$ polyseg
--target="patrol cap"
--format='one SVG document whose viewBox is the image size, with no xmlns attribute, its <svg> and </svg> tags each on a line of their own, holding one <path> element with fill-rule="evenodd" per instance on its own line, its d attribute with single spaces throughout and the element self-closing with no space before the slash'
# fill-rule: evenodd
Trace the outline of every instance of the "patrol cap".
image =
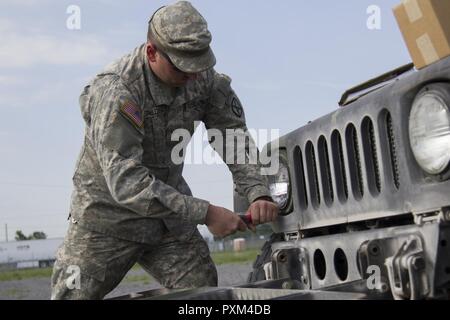
<svg viewBox="0 0 450 320">
<path fill-rule="evenodd" d="M 191 73 L 201 72 L 211 68 L 216 64 L 216 59 L 210 45 L 212 38 L 211 34 L 208 29 L 206 20 L 201 15 L 188 1 L 180 1 L 175 4 L 163 7 L 155 12 L 149 22 L 148 38 L 153 42 L 156 47 L 168 55 L 172 63 L 179 69 L 184 72 Z"/>
</svg>

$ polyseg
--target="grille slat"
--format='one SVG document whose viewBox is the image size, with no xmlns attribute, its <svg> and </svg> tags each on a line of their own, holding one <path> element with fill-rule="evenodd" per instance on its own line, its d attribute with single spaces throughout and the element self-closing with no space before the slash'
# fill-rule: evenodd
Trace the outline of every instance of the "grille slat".
<svg viewBox="0 0 450 320">
<path fill-rule="evenodd" d="M 319 158 L 321 173 L 321 178 L 323 189 L 323 196 L 325 203 L 329 206 L 334 202 L 334 196 L 332 180 L 330 163 L 328 149 L 328 145 L 324 135 L 319 138 L 318 146 Z"/>
<path fill-rule="evenodd" d="M 396 145 L 394 132 L 391 114 L 388 111 L 386 114 L 386 128 L 388 139 L 389 149 L 391 164 L 392 173 L 394 181 L 394 185 L 396 189 L 400 189 L 399 172 L 398 162 L 397 160 Z"/>
<path fill-rule="evenodd" d="M 375 137 L 374 128 L 372 120 L 368 116 L 362 120 L 361 128 L 363 147 L 365 161 L 368 186 L 369 190 L 373 196 L 378 196 L 381 190 L 381 185 L 379 167 L 378 159 L 377 154 L 377 149 Z"/>
<path fill-rule="evenodd" d="M 348 124 L 346 131 L 346 141 L 349 167 L 351 179 L 351 183 L 353 194 L 356 200 L 361 200 L 364 194 L 363 185 L 362 171 L 358 140 L 356 128 L 353 124 Z"/>
<path fill-rule="evenodd" d="M 374 127 L 372 123 L 370 124 L 369 131 L 370 143 L 372 150 L 373 162 L 375 173 L 376 184 L 378 192 L 381 192 L 381 188 L 380 173 L 379 163 L 377 153 L 377 148 L 375 136 Z"/>
<path fill-rule="evenodd" d="M 334 165 L 335 177 L 337 191 L 337 195 L 342 204 L 348 200 L 348 188 L 347 183 L 346 170 L 344 160 L 344 156 L 341 136 L 338 130 L 334 130 L 331 138 L 331 142 L 333 161 Z"/>
<path fill-rule="evenodd" d="M 297 185 L 297 194 L 299 198 L 299 203 L 300 207 L 304 210 L 308 208 L 308 195 L 306 187 L 306 183 L 304 165 L 303 161 L 302 152 L 298 145 L 294 150 L 294 156 L 295 174 Z"/>
<path fill-rule="evenodd" d="M 315 209 L 319 208 L 321 201 L 318 177 L 317 167 L 315 155 L 315 151 L 313 143 L 310 140 L 306 145 L 306 160 L 308 176 L 308 180 L 310 189 L 310 200 L 312 205 Z"/>
</svg>

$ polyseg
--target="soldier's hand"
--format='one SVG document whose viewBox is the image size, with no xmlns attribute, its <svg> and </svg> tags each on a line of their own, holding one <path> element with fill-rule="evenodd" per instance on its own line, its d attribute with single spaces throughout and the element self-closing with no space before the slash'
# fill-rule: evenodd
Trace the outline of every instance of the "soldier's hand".
<svg viewBox="0 0 450 320">
<path fill-rule="evenodd" d="M 278 206 L 274 203 L 270 201 L 264 200 L 257 200 L 251 204 L 248 210 L 247 209 L 247 214 L 251 214 L 252 220 L 252 225 L 248 226 L 253 230 L 255 230 L 255 226 L 266 223 L 272 222 L 276 220 L 278 216 L 279 210 Z"/>
<path fill-rule="evenodd" d="M 237 231 L 246 231 L 247 227 L 243 221 L 234 213 L 224 208 L 212 205 L 210 205 L 206 217 L 206 224 L 211 233 L 216 236 L 222 238 L 235 233 Z"/>
</svg>

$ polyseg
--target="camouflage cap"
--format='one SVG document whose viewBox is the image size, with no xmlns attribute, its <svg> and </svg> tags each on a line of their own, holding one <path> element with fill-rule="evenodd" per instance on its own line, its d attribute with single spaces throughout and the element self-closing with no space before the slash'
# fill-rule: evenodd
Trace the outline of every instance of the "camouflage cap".
<svg viewBox="0 0 450 320">
<path fill-rule="evenodd" d="M 216 60 L 210 45 L 212 38 L 211 34 L 208 29 L 206 20 L 201 15 L 188 1 L 180 1 L 175 4 L 163 7 L 156 11 L 149 22 L 149 39 L 161 50 L 168 55 L 172 63 L 179 69 L 184 72 L 191 73 L 201 72 L 211 68 L 216 64 Z"/>
</svg>

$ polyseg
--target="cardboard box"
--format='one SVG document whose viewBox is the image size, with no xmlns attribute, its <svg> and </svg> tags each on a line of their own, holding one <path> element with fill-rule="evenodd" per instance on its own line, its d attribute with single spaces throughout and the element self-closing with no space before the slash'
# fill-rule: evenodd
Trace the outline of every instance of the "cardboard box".
<svg viewBox="0 0 450 320">
<path fill-rule="evenodd" d="M 450 0 L 403 0 L 402 3 L 394 8 L 394 14 L 396 18 L 411 56 L 416 68 L 420 69 L 450 55 Z"/>
</svg>

